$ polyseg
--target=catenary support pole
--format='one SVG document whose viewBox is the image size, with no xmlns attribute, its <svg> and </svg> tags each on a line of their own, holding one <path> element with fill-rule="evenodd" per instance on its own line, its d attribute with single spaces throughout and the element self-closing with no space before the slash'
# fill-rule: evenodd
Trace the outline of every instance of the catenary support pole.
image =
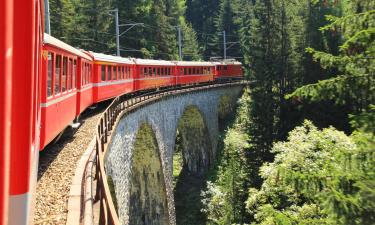
<svg viewBox="0 0 375 225">
<path fill-rule="evenodd" d="M 227 53 L 226 40 L 226 32 L 224 29 L 223 34 L 223 43 L 224 55 L 224 59 L 228 58 L 227 57 Z"/>
<path fill-rule="evenodd" d="M 49 34 L 50 35 L 51 35 L 50 22 L 50 15 L 49 0 L 44 0 L 45 18 L 45 33 Z"/>
<path fill-rule="evenodd" d="M 178 28 L 178 35 L 179 51 L 179 58 L 182 62 L 183 59 L 182 52 L 182 41 L 181 28 L 180 26 L 176 27 Z"/>
<path fill-rule="evenodd" d="M 117 52 L 117 56 L 121 56 L 120 53 L 120 42 L 119 38 L 120 40 L 119 27 L 119 17 L 118 8 L 114 9 L 113 12 L 115 12 L 115 16 L 116 30 L 116 42 Z"/>
</svg>

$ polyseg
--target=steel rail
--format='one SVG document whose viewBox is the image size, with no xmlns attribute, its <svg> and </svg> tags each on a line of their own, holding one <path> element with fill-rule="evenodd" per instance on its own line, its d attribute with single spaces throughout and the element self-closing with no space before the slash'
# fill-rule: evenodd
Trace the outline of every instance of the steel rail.
<svg viewBox="0 0 375 225">
<path fill-rule="evenodd" d="M 95 198 L 95 202 L 99 201 L 100 206 L 99 225 L 121 225 L 116 211 L 110 191 L 104 165 L 105 157 L 107 150 L 108 144 L 111 138 L 111 132 L 117 125 L 124 114 L 134 110 L 140 106 L 156 101 L 166 96 L 170 96 L 215 88 L 244 85 L 249 84 L 247 81 L 241 80 L 237 80 L 235 81 L 218 81 L 214 83 L 210 83 L 182 86 L 175 86 L 145 93 L 131 93 L 125 94 L 114 99 L 113 101 L 101 116 L 97 125 L 96 140 L 96 172 L 95 178 L 97 184 Z"/>
</svg>

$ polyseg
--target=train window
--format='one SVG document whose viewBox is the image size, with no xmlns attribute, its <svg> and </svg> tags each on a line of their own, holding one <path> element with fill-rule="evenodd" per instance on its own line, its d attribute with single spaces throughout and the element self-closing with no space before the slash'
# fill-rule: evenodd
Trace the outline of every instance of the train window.
<svg viewBox="0 0 375 225">
<path fill-rule="evenodd" d="M 101 67 L 101 80 L 104 81 L 106 80 L 106 67 L 107 66 L 103 65 Z"/>
<path fill-rule="evenodd" d="M 56 55 L 55 73 L 55 89 L 54 93 L 57 94 L 61 93 L 60 92 L 60 77 L 61 73 L 60 75 L 61 69 L 61 55 Z"/>
<path fill-rule="evenodd" d="M 81 62 L 81 69 L 80 74 L 81 72 L 80 77 L 81 75 L 81 80 L 80 83 L 82 87 L 84 80 L 84 70 L 85 70 L 84 66 L 84 62 Z"/>
<path fill-rule="evenodd" d="M 111 66 L 107 66 L 107 80 L 110 81 L 111 79 L 112 74 L 112 70 Z"/>
<path fill-rule="evenodd" d="M 54 58 L 54 54 L 50 52 L 48 54 L 48 69 L 47 86 L 47 95 L 48 97 L 52 96 L 52 82 L 53 70 Z"/>
<path fill-rule="evenodd" d="M 71 71 L 71 67 L 72 67 L 71 63 L 71 59 L 68 59 L 68 63 L 67 78 L 67 90 L 71 90 L 71 73 L 72 75 Z"/>
<path fill-rule="evenodd" d="M 82 66 L 82 75 L 81 86 L 84 86 L 86 82 L 86 63 L 83 63 Z"/>
<path fill-rule="evenodd" d="M 63 57 L 63 67 L 62 76 L 61 80 L 62 92 L 65 92 L 67 90 L 66 87 L 67 81 L 66 83 L 67 79 L 67 70 L 68 64 L 67 66 L 68 62 L 67 57 Z"/>
<path fill-rule="evenodd" d="M 188 70 L 188 74 L 190 75 L 192 71 L 192 69 L 190 67 Z"/>
<path fill-rule="evenodd" d="M 229 68 L 226 66 L 224 66 L 224 70 L 227 70 Z"/>
<path fill-rule="evenodd" d="M 91 83 L 92 70 L 92 66 L 90 63 L 88 69 L 89 69 L 88 72 L 88 84 Z"/>
<path fill-rule="evenodd" d="M 156 74 L 156 68 L 153 68 L 153 76 L 157 75 Z"/>
<path fill-rule="evenodd" d="M 152 68 L 150 66 L 148 69 L 149 72 L 148 73 L 149 76 L 152 76 Z"/>
<path fill-rule="evenodd" d="M 73 74 L 72 78 L 73 82 L 73 88 L 76 88 L 76 79 L 77 72 L 77 68 L 76 64 L 77 66 L 76 62 L 77 64 L 76 60 L 74 60 L 73 65 Z"/>
<path fill-rule="evenodd" d="M 167 75 L 171 75 L 171 68 L 168 68 L 167 71 Z"/>
<path fill-rule="evenodd" d="M 85 82 L 85 69 L 86 71 L 85 67 L 85 63 L 82 63 L 81 68 L 81 86 L 83 86 Z"/>
<path fill-rule="evenodd" d="M 87 67 L 86 70 L 86 83 L 87 85 L 90 81 L 90 66 L 87 62 L 86 67 Z"/>
<path fill-rule="evenodd" d="M 84 78 L 85 76 L 84 80 L 84 84 L 85 86 L 88 82 L 88 64 L 86 63 L 84 64 L 85 70 Z"/>
<path fill-rule="evenodd" d="M 88 84 L 89 80 L 89 64 L 87 63 L 85 63 L 85 85 Z"/>
<path fill-rule="evenodd" d="M 73 89 L 74 88 L 73 79 L 74 74 L 73 69 L 73 59 L 69 59 L 69 70 L 70 78 L 70 82 L 69 86 L 70 84 L 70 89 Z"/>
</svg>

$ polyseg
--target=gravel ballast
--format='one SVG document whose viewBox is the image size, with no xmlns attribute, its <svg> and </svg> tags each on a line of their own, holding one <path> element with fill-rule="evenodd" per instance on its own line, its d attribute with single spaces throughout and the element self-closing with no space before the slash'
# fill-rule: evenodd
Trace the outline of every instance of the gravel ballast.
<svg viewBox="0 0 375 225">
<path fill-rule="evenodd" d="M 38 179 L 36 191 L 36 196 L 34 220 L 34 224 L 39 224 L 43 225 L 52 224 L 66 224 L 67 214 L 67 206 L 69 195 L 70 187 L 75 171 L 78 162 L 88 146 L 95 134 L 97 122 L 103 110 L 104 109 L 98 109 L 88 112 L 81 120 L 82 126 L 77 130 L 67 129 L 61 139 L 57 143 L 49 145 L 40 155 L 38 173 Z"/>
</svg>

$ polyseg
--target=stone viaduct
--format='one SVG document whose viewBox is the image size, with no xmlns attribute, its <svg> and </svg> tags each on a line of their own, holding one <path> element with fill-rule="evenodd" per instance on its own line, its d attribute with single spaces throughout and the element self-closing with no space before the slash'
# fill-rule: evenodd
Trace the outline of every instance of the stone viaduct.
<svg viewBox="0 0 375 225">
<path fill-rule="evenodd" d="M 193 92 L 175 96 L 166 96 L 160 100 L 144 106 L 123 116 L 113 132 L 105 159 L 105 166 L 107 174 L 113 182 L 117 210 L 121 224 L 150 224 L 154 225 L 176 224 L 175 208 L 173 190 L 173 156 L 176 146 L 176 137 L 178 133 L 182 137 L 183 163 L 190 172 L 196 174 L 202 174 L 210 167 L 216 156 L 219 128 L 219 115 L 233 107 L 242 91 L 243 86 L 234 86 Z"/>
</svg>

